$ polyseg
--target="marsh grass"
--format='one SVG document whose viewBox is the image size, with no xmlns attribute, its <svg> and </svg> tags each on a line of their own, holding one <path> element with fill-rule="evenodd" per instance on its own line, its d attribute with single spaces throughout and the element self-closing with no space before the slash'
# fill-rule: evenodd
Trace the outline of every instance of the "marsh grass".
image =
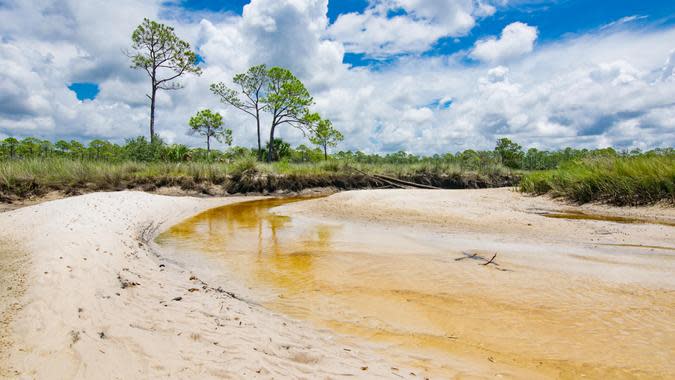
<svg viewBox="0 0 675 380">
<path fill-rule="evenodd" d="M 675 155 L 647 155 L 634 157 L 601 157 L 585 159 L 564 164 L 558 169 L 541 172 L 535 172 L 525 175 L 520 184 L 520 191 L 535 194 L 549 194 L 555 197 L 563 197 L 579 203 L 596 202 L 604 202 L 617 205 L 642 205 L 663 202 L 675 204 Z"/>
<path fill-rule="evenodd" d="M 344 188 L 356 188 L 373 185 L 371 181 L 365 181 L 351 169 L 356 168 L 367 173 L 387 175 L 402 178 L 419 178 L 434 177 L 437 183 L 442 184 L 437 178 L 452 178 L 456 179 L 484 177 L 481 183 L 470 186 L 489 187 L 490 176 L 509 176 L 511 171 L 502 167 L 489 168 L 487 172 L 466 171 L 457 165 L 420 163 L 414 164 L 365 164 L 349 163 L 335 160 L 316 163 L 291 163 L 285 162 L 263 163 L 247 158 L 229 163 L 187 162 L 176 163 L 166 162 L 112 162 L 55 157 L 42 159 L 36 158 L 0 161 L 0 196 L 24 197 L 41 194 L 54 189 L 69 192 L 104 190 L 121 190 L 127 188 L 141 187 L 149 189 L 166 186 L 179 186 L 187 190 L 213 185 L 226 185 L 234 179 L 264 181 L 264 184 L 251 184 L 245 188 L 252 188 L 270 190 L 277 188 L 281 190 L 288 188 L 295 190 L 311 186 L 330 186 L 336 183 Z M 456 184 L 451 187 L 463 187 L 462 183 Z"/>
</svg>

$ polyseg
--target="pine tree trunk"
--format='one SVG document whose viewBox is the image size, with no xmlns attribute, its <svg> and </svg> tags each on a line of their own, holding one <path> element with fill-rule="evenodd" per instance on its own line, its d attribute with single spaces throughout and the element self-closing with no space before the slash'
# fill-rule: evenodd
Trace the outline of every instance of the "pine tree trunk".
<svg viewBox="0 0 675 380">
<path fill-rule="evenodd" d="M 256 117 L 257 127 L 258 157 L 258 161 L 262 161 L 262 151 L 261 140 L 260 121 L 260 117 L 258 109 L 256 105 Z"/>
<path fill-rule="evenodd" d="M 156 92 L 157 90 L 153 82 L 153 87 L 151 97 L 151 102 L 150 123 L 150 139 L 151 143 L 155 141 L 154 123 L 155 115 L 155 104 Z"/>
<path fill-rule="evenodd" d="M 270 132 L 269 147 L 268 153 L 267 162 L 272 162 L 272 160 L 274 152 L 274 137 L 275 125 L 272 125 Z"/>
<path fill-rule="evenodd" d="M 327 161 L 327 147 L 328 146 L 324 145 L 324 160 Z"/>
</svg>

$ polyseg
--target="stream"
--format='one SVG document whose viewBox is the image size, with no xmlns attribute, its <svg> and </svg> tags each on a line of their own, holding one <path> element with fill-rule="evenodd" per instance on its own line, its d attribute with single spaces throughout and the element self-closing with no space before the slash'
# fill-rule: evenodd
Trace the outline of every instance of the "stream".
<svg viewBox="0 0 675 380">
<path fill-rule="evenodd" d="M 675 330 L 670 313 L 674 308 L 675 298 L 673 292 L 639 284 L 616 283 L 604 277 L 622 269 L 609 263 L 589 263 L 578 257 L 598 257 L 598 251 L 583 247 L 551 246 L 484 235 L 455 233 L 449 234 L 406 228 L 288 216 L 274 213 L 274 207 L 303 200 L 294 198 L 268 199 L 234 204 L 206 211 L 172 227 L 156 239 L 161 246 L 187 253 L 201 253 L 223 265 L 231 275 L 252 289 L 264 306 L 286 315 L 338 333 L 346 341 L 367 342 L 396 362 L 401 362 L 420 368 L 426 376 L 442 377 L 466 374 L 575 378 L 583 375 L 595 378 L 659 378 L 674 373 L 671 349 L 675 349 Z"/>
</svg>

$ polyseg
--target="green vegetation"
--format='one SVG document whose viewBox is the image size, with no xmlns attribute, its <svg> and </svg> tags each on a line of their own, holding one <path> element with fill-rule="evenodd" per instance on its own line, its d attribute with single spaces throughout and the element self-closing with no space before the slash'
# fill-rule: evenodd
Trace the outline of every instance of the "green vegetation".
<svg viewBox="0 0 675 380">
<path fill-rule="evenodd" d="M 210 139 L 213 138 L 220 143 L 225 142 L 229 147 L 232 143 L 232 130 L 224 128 L 222 115 L 215 113 L 208 109 L 204 110 L 200 111 L 189 120 L 190 133 L 194 134 L 198 134 L 206 137 L 207 151 L 209 155 L 211 151 L 210 144 Z"/>
<path fill-rule="evenodd" d="M 563 197 L 580 203 L 593 202 L 605 202 L 617 205 L 638 205 L 651 204 L 661 201 L 675 204 L 675 151 L 669 149 L 653 151 L 646 154 L 621 156 L 613 155 L 600 155 L 564 163 L 559 168 L 548 171 L 530 173 L 523 178 L 520 185 L 522 191 L 535 194 L 550 194 L 557 197 Z"/>
<path fill-rule="evenodd" d="M 222 82 L 215 83 L 210 86 L 211 91 L 220 98 L 223 103 L 228 104 L 243 112 L 255 118 L 257 129 L 257 143 L 258 161 L 262 160 L 261 128 L 260 119 L 265 107 L 264 100 L 264 96 L 268 80 L 268 71 L 264 64 L 251 67 L 246 73 L 241 73 L 234 76 L 233 83 L 238 86 L 242 96 L 235 90 L 229 88 Z"/>
<path fill-rule="evenodd" d="M 387 186 L 387 184 L 362 174 L 358 170 L 373 174 L 382 174 L 445 188 L 470 188 L 514 185 L 518 176 L 498 163 L 494 154 L 483 152 L 473 161 L 462 160 L 461 155 L 422 157 L 401 152 L 387 155 L 368 155 L 361 152 L 338 152 L 325 161 L 325 151 L 303 145 L 294 148 L 280 139 L 274 139 L 276 161 L 269 163 L 257 162 L 257 150 L 234 146 L 224 151 L 193 148 L 178 144 L 166 144 L 157 137 L 153 143 L 143 137 L 129 139 L 121 145 L 95 139 L 86 146 L 80 142 L 59 140 L 55 143 L 30 137 L 22 140 L 10 138 L 0 141 L 0 199 L 7 201 L 45 193 L 52 190 L 60 190 L 70 193 L 104 190 L 119 190 L 133 188 L 152 190 L 162 187 L 177 186 L 185 190 L 214 194 L 250 192 L 298 191 L 305 188 L 330 186 L 341 189 L 350 189 Z"/>
<path fill-rule="evenodd" d="M 443 188 L 473 188 L 520 185 L 520 191 L 535 194 L 549 194 L 580 202 L 600 201 L 621 205 L 649 204 L 661 201 L 675 203 L 675 150 L 659 149 L 647 152 L 617 152 L 612 149 L 587 150 L 570 148 L 553 152 L 530 149 L 526 152 L 510 141 L 499 140 L 494 151 L 467 151 L 429 156 L 420 156 L 402 152 L 382 155 L 348 151 L 342 151 L 329 155 L 322 148 L 310 148 L 303 144 L 294 148 L 280 139 L 274 139 L 274 157 L 270 163 L 258 162 L 258 149 L 233 146 L 224 151 L 193 148 L 178 144 L 166 144 L 158 137 L 153 143 L 142 137 L 131 139 L 120 145 L 101 140 L 93 140 L 86 146 L 80 142 L 59 140 L 55 143 L 30 137 L 20 140 L 11 137 L 0 141 L 0 198 L 7 200 L 42 194 L 50 190 L 62 190 L 71 192 L 133 188 L 151 190 L 159 187 L 174 186 L 203 193 L 296 191 L 308 187 L 331 186 L 342 189 L 387 186 L 358 172 L 384 175 Z M 263 153 L 266 160 L 270 150 L 269 145 Z"/>
<path fill-rule="evenodd" d="M 322 148 L 324 152 L 324 160 L 328 160 L 327 147 L 335 147 L 338 143 L 344 139 L 343 135 L 337 130 L 332 126 L 331 120 L 320 120 L 317 124 L 316 128 L 314 128 L 310 137 L 310 141 L 314 144 Z"/>
</svg>

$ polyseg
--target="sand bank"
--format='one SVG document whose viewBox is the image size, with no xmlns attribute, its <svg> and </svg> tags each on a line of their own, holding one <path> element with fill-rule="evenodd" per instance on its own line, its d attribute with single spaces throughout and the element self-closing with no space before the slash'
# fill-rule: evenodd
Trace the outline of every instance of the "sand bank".
<svg viewBox="0 0 675 380">
<path fill-rule="evenodd" d="M 2 278 L 12 275 L 15 293 L 2 294 L 2 376 L 40 379 L 159 378 L 337 378 L 349 376 L 385 378 L 393 377 L 390 363 L 365 348 L 337 344 L 332 333 L 308 328 L 305 324 L 292 321 L 246 299 L 237 287 L 228 288 L 226 283 L 209 283 L 185 264 L 164 256 L 156 248 L 152 240 L 157 231 L 201 210 L 251 198 L 210 198 L 169 197 L 137 192 L 97 193 L 49 202 L 0 214 L 0 238 L 3 260 L 13 262 L 12 267 L 2 265 Z"/>
</svg>

